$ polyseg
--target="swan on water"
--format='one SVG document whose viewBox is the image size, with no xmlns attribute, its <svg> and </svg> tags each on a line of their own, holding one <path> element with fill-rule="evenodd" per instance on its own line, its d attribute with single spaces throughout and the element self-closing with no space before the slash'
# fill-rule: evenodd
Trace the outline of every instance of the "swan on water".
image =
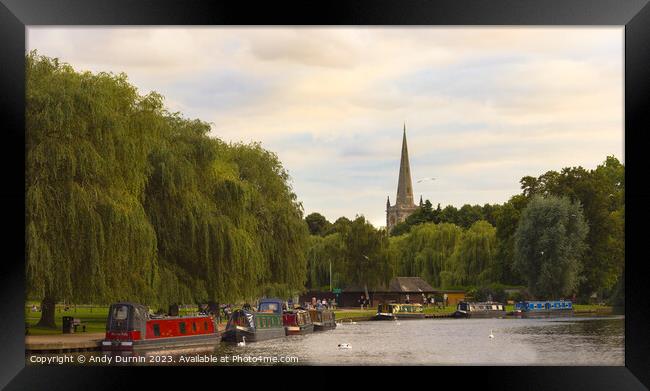
<svg viewBox="0 0 650 391">
<path fill-rule="evenodd" d="M 245 336 L 242 336 L 242 342 L 238 342 L 237 345 L 238 346 L 242 346 L 240 347 L 246 346 L 246 344 L 245 340 L 246 340 Z"/>
<path fill-rule="evenodd" d="M 490 335 L 488 337 L 491 339 L 495 338 L 494 337 L 492 328 L 490 331 Z"/>
<path fill-rule="evenodd" d="M 349 343 L 342 343 L 337 346 L 341 349 L 351 349 L 351 347 Z"/>
</svg>

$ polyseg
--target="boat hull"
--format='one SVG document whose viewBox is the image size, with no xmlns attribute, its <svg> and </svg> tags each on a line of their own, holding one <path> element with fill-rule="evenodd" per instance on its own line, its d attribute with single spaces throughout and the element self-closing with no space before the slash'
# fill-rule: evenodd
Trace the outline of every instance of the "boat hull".
<svg viewBox="0 0 650 391">
<path fill-rule="evenodd" d="M 471 312 L 463 311 L 457 311 L 453 314 L 455 318 L 501 318 L 506 316 L 506 311 L 505 310 L 501 311 L 469 311 Z"/>
<path fill-rule="evenodd" d="M 401 314 L 403 313 L 399 313 L 395 315 L 395 319 L 423 319 L 425 318 L 425 314 L 423 313 L 409 313 Z"/>
<path fill-rule="evenodd" d="M 157 349 L 206 346 L 218 344 L 222 338 L 220 334 L 209 334 L 186 336 L 166 338 L 162 338 L 139 340 L 134 341 L 122 340 L 103 340 L 100 348 L 104 351 L 137 351 Z"/>
<path fill-rule="evenodd" d="M 381 313 L 376 315 L 374 319 L 377 320 L 386 320 L 409 319 L 423 319 L 426 317 L 424 313 L 401 313 L 395 314 L 385 313 Z"/>
<path fill-rule="evenodd" d="M 314 329 L 314 325 L 312 324 L 307 324 L 309 325 L 295 326 L 285 326 L 286 334 L 287 335 L 301 335 L 306 334 L 313 333 Z"/>
<path fill-rule="evenodd" d="M 261 329 L 251 329 L 238 326 L 237 327 L 228 329 L 222 334 L 222 341 L 231 342 L 239 342 L 244 341 L 242 337 L 246 337 L 246 342 L 255 342 L 277 338 L 286 336 L 286 332 L 284 327 Z"/>
<path fill-rule="evenodd" d="M 559 317 L 569 317 L 574 316 L 574 310 L 551 310 L 549 311 L 528 311 L 514 312 L 514 316 L 524 318 L 538 318 Z"/>
<path fill-rule="evenodd" d="M 315 323 L 313 324 L 314 328 L 314 331 L 322 331 L 334 329 L 337 327 L 335 322 L 333 321 L 331 322 Z"/>
</svg>

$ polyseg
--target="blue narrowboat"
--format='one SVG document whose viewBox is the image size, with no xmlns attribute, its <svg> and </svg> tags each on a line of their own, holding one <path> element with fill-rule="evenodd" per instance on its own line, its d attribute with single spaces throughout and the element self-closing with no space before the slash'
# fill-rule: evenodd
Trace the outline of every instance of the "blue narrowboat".
<svg viewBox="0 0 650 391">
<path fill-rule="evenodd" d="M 545 301 L 524 301 L 516 303 L 514 309 L 514 315 L 524 317 L 547 316 L 573 316 L 573 306 L 571 301 L 565 300 L 547 300 Z"/>
</svg>

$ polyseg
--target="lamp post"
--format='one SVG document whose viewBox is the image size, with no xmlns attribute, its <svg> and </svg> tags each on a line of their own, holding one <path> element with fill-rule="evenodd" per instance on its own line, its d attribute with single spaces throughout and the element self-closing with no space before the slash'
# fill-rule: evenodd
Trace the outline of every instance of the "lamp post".
<svg viewBox="0 0 650 391">
<path fill-rule="evenodd" d="M 364 289 L 365 291 L 366 299 L 369 300 L 369 296 L 367 287 L 367 283 L 364 283 Z M 367 255 L 363 254 L 362 253 L 363 257 L 367 260 L 370 261 L 369 257 Z"/>
<path fill-rule="evenodd" d="M 329 261 L 329 277 L 330 293 L 332 290 L 332 273 L 331 258 Z"/>
</svg>

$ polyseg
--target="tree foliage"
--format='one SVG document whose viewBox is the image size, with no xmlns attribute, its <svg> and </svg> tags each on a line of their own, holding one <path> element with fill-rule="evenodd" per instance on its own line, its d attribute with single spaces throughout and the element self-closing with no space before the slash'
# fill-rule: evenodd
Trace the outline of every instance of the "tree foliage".
<svg viewBox="0 0 650 391">
<path fill-rule="evenodd" d="M 162 96 L 155 93 L 141 96 L 124 74 L 77 72 L 70 66 L 32 52 L 27 56 L 26 137 L 26 265 L 28 297 L 102 303 L 118 300 L 131 300 L 162 306 L 172 302 L 238 300 L 264 294 L 289 294 L 303 289 L 307 271 L 305 253 L 308 231 L 302 217 L 302 208 L 289 184 L 290 179 L 276 155 L 257 144 L 227 144 L 218 139 L 209 137 L 210 125 L 199 120 L 191 120 L 165 110 Z"/>
<path fill-rule="evenodd" d="M 457 285 L 470 285 L 485 284 L 495 281 L 494 274 L 494 266 L 497 249 L 495 228 L 486 221 L 481 220 L 476 222 L 468 229 L 464 231 L 459 244 L 453 256 L 453 282 Z"/>
<path fill-rule="evenodd" d="M 310 214 L 305 217 L 305 221 L 307 224 L 311 235 L 317 235 L 324 236 L 331 229 L 332 225 L 324 216 L 319 213 L 314 212 Z"/>
<path fill-rule="evenodd" d="M 514 266 L 525 278 L 531 293 L 541 298 L 559 298 L 569 296 L 577 291 L 579 280 L 579 274 L 583 269 L 581 258 L 586 246 L 585 240 L 588 230 L 579 202 L 571 202 L 567 197 L 546 196 L 548 197 L 534 196 L 523 211 L 515 236 Z"/>
<path fill-rule="evenodd" d="M 436 224 L 426 223 L 413 228 L 409 235 L 391 238 L 391 247 L 395 248 L 392 255 L 396 262 L 396 275 L 403 276 L 418 276 L 429 282 L 434 286 L 439 287 L 443 285 L 441 274 L 445 271 L 451 271 L 452 256 L 460 243 L 463 229 L 453 224 L 447 223 Z"/>
</svg>

